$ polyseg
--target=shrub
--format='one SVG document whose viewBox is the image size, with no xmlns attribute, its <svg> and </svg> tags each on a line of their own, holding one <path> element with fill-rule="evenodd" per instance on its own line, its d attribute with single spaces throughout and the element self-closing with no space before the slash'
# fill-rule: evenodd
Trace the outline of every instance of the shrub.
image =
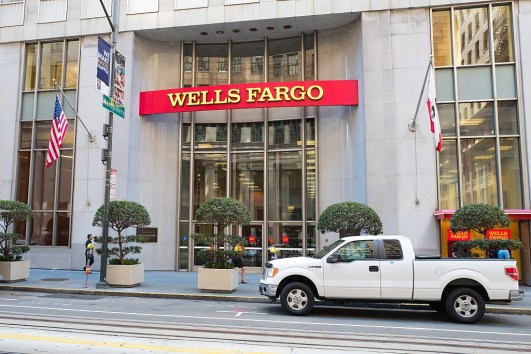
<svg viewBox="0 0 531 354">
<path fill-rule="evenodd" d="M 29 251 L 29 246 L 25 245 L 17 245 L 16 243 L 19 239 L 19 235 L 14 233 L 8 233 L 7 231 L 10 225 L 16 222 L 25 221 L 33 216 L 31 209 L 27 204 L 18 201 L 0 200 L 0 226 L 2 231 L 0 233 L 0 261 L 10 262 L 15 261 L 20 261 L 23 254 Z"/>
<path fill-rule="evenodd" d="M 360 235 L 362 231 L 374 235 L 382 233 L 382 223 L 377 213 L 371 208 L 365 204 L 354 202 L 343 202 L 331 205 L 325 209 L 319 217 L 318 228 L 322 233 L 329 231 L 339 233 L 340 238 L 352 235 L 356 236 Z"/>
<path fill-rule="evenodd" d="M 225 245 L 231 245 L 233 249 L 235 245 L 240 244 L 245 245 L 246 241 L 243 237 L 225 234 L 225 228 L 231 225 L 242 225 L 250 223 L 251 217 L 247 208 L 239 201 L 232 198 L 227 198 L 222 197 L 210 199 L 199 207 L 196 214 L 196 219 L 198 223 L 210 225 L 217 229 L 217 233 L 197 233 L 193 235 L 195 242 L 211 246 L 210 248 L 199 252 L 198 256 L 200 260 L 204 262 L 204 268 L 223 269 L 230 269 L 235 267 L 229 260 L 235 256 L 243 256 L 243 252 L 236 252 L 225 248 Z"/>
<path fill-rule="evenodd" d="M 108 248 L 109 264 L 139 264 L 139 260 L 135 258 L 124 258 L 129 254 L 139 254 L 142 248 L 138 245 L 130 245 L 130 243 L 141 243 L 145 242 L 145 238 L 134 235 L 130 236 L 122 235 L 123 231 L 130 227 L 146 226 L 151 223 L 150 215 L 144 206 L 135 202 L 125 201 L 111 201 L 109 204 L 109 226 L 118 233 L 116 237 L 108 236 L 108 244 L 117 244 L 117 247 Z M 96 212 L 93 221 L 93 226 L 103 226 L 103 214 L 104 204 Z M 101 236 L 96 236 L 95 241 L 101 244 Z M 98 254 L 101 254 L 101 248 L 96 250 Z"/>
</svg>

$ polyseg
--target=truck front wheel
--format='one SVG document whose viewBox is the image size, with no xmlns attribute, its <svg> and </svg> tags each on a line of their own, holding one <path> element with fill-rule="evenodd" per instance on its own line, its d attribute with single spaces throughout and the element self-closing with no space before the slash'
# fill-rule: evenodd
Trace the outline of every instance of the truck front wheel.
<svg viewBox="0 0 531 354">
<path fill-rule="evenodd" d="M 483 317 L 485 312 L 485 302 L 481 295 L 475 290 L 468 288 L 456 288 L 448 294 L 445 301 L 446 313 L 455 321 L 461 323 L 466 323 L 468 324 L 475 323 Z"/>
<path fill-rule="evenodd" d="M 306 284 L 298 282 L 294 282 L 286 285 L 283 289 L 280 296 L 280 301 L 283 308 L 286 312 L 292 315 L 307 315 L 313 309 L 314 303 L 314 296 L 312 290 Z"/>
</svg>

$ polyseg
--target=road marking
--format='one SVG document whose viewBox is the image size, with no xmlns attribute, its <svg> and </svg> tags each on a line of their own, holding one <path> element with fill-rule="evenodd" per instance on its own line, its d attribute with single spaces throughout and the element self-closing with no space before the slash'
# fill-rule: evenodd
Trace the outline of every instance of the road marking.
<svg viewBox="0 0 531 354">
<path fill-rule="evenodd" d="M 357 324 L 345 324 L 337 323 L 315 322 L 291 321 L 270 320 L 239 318 L 224 318 L 205 316 L 181 315 L 160 314 L 152 313 L 136 313 L 130 312 L 108 311 L 95 310 L 71 309 L 47 307 L 38 307 L 32 306 L 0 304 L 0 307 L 25 308 L 30 309 L 61 311 L 67 311 L 87 313 L 115 314 L 120 315 L 129 315 L 143 317 L 162 317 L 171 318 L 194 319 L 213 320 L 258 322 L 263 324 L 264 322 L 282 324 L 290 324 L 313 325 L 319 326 L 361 328 L 389 329 L 412 330 L 443 332 L 456 333 L 483 334 L 508 335 L 526 337 L 531 337 L 531 333 L 497 332 L 480 330 L 482 331 L 467 330 L 462 328 L 458 329 L 429 328 L 425 327 L 415 327 L 399 326 L 379 325 Z M 4 311 L 15 314 L 22 315 L 18 312 Z M 31 315 L 44 315 L 36 313 Z"/>
<path fill-rule="evenodd" d="M 267 315 L 267 313 L 252 312 L 238 311 L 215 311 L 218 313 L 235 313 L 235 317 L 238 317 L 242 315 L 243 314 L 263 315 Z"/>
<path fill-rule="evenodd" d="M 36 342 L 56 343 L 93 346 L 98 347 L 107 347 L 125 349 L 132 349 L 150 351 L 155 351 L 182 353 L 195 353 L 218 354 L 234 354 L 234 349 L 226 350 L 221 349 L 184 347 L 180 348 L 173 346 L 138 344 L 134 344 L 126 342 L 116 342 L 105 340 L 95 340 L 93 339 L 87 340 L 71 338 L 65 338 L 46 336 L 36 336 L 21 334 L 0 334 L 0 339 L 9 339 L 22 340 Z M 272 354 L 272 352 L 245 351 L 239 350 L 238 353 L 255 354 Z"/>
</svg>

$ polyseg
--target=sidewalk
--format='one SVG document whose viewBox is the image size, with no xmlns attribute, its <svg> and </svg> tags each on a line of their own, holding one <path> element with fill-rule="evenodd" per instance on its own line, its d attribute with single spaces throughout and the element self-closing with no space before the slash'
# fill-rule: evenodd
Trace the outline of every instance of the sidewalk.
<svg viewBox="0 0 531 354">
<path fill-rule="evenodd" d="M 205 300 L 251 302 L 270 303 L 269 299 L 259 294 L 258 287 L 261 274 L 246 274 L 246 284 L 238 284 L 238 288 L 234 292 L 227 294 L 202 292 L 197 287 L 197 272 L 151 271 L 145 271 L 144 282 L 140 286 L 132 288 L 118 288 L 96 289 L 96 285 L 99 281 L 100 272 L 93 272 L 88 279 L 87 288 L 84 287 L 86 276 L 84 271 L 44 269 L 30 269 L 30 277 L 27 281 L 11 283 L 0 283 L 0 291 L 39 292 L 96 295 L 163 298 Z M 531 286 L 520 285 L 520 290 L 525 292 L 524 301 L 515 301 L 508 305 L 487 304 L 487 312 L 494 313 L 506 313 L 531 315 Z M 346 306 L 361 307 L 367 307 L 411 309 L 428 309 L 427 305 L 403 303 L 397 304 L 373 304 L 353 303 Z"/>
</svg>

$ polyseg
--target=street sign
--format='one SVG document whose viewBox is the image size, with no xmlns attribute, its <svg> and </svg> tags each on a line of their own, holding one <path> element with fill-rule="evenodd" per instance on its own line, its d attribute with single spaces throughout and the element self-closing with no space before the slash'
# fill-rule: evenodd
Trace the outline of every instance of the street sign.
<svg viewBox="0 0 531 354">
<path fill-rule="evenodd" d="M 121 118 L 125 118 L 125 109 L 124 107 L 117 104 L 116 102 L 105 95 L 103 95 L 103 104 L 102 102 L 103 107 L 110 111 L 111 112 L 121 117 Z"/>
</svg>

